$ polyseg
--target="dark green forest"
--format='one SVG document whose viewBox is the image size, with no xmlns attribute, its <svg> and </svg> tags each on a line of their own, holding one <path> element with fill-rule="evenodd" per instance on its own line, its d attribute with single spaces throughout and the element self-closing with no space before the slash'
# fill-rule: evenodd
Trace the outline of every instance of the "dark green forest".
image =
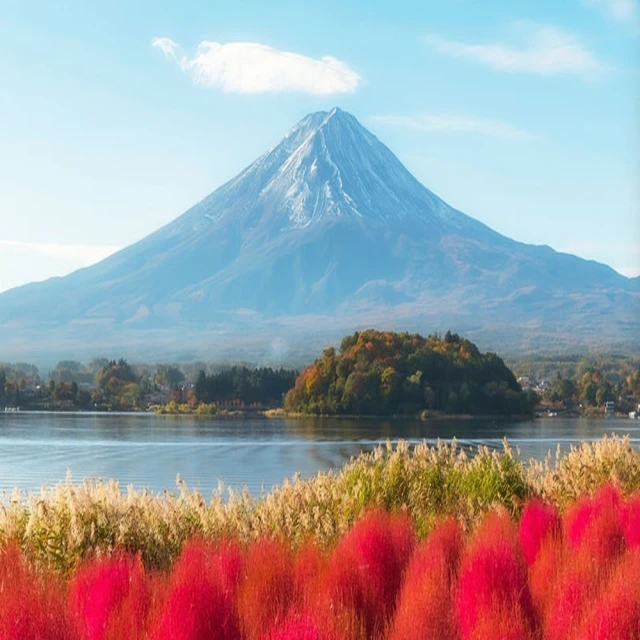
<svg viewBox="0 0 640 640">
<path fill-rule="evenodd" d="M 208 375 L 204 371 L 200 371 L 194 386 L 194 394 L 198 402 L 208 404 L 223 404 L 238 401 L 248 405 L 258 405 L 268 407 L 278 407 L 282 406 L 284 396 L 293 386 L 298 372 L 284 369 L 234 367 Z"/>
</svg>

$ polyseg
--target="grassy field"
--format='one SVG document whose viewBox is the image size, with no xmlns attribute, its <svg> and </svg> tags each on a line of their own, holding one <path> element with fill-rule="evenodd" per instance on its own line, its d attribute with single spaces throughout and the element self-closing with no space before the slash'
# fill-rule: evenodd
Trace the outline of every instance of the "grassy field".
<svg viewBox="0 0 640 640">
<path fill-rule="evenodd" d="M 0 639 L 178 639 L 245 638 L 249 639 L 476 638 L 640 638 L 640 457 L 624 439 L 613 438 L 582 446 L 545 463 L 523 463 L 506 445 L 502 453 L 482 449 L 472 456 L 453 445 L 382 448 L 354 460 L 337 473 L 321 474 L 309 481 L 291 481 L 257 501 L 246 494 L 216 496 L 209 502 L 182 486 L 176 494 L 121 493 L 116 483 L 64 484 L 36 495 L 14 494 L 0 509 Z"/>
</svg>

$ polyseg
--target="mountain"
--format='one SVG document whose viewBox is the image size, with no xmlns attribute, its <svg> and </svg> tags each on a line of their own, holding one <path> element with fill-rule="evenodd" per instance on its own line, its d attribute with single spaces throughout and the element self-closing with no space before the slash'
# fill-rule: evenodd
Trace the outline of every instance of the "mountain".
<svg viewBox="0 0 640 640">
<path fill-rule="evenodd" d="M 638 344 L 640 333 L 640 281 L 622 276 L 606 265 L 511 240 L 448 205 L 413 177 L 393 153 L 349 113 L 337 109 L 307 115 L 273 148 L 240 173 L 168 225 L 97 264 L 67 276 L 20 287 L 0 295 L 0 333 L 6 335 L 5 345 L 21 352 L 55 346 L 88 350 L 103 347 L 129 348 L 145 345 L 150 353 L 218 345 L 241 338 L 299 340 L 336 334 L 367 324 L 428 331 L 450 328 L 465 332 L 486 345 L 508 345 L 517 350 L 566 344 Z"/>
</svg>

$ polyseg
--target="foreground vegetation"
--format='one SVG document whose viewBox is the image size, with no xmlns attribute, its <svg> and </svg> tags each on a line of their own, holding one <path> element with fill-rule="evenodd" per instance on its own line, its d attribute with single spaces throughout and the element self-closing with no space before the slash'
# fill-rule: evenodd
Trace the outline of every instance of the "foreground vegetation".
<svg viewBox="0 0 640 640">
<path fill-rule="evenodd" d="M 458 476 L 451 466 L 444 468 L 439 496 L 432 496 L 427 508 L 435 518 L 426 537 L 405 501 L 384 509 L 363 501 L 359 518 L 328 546 L 314 536 L 303 536 L 297 545 L 279 531 L 261 532 L 247 544 L 239 529 L 213 540 L 191 535 L 170 567 L 161 571 L 145 564 L 124 545 L 109 554 L 90 554 L 64 575 L 33 564 L 17 542 L 5 542 L 0 551 L 0 637 L 4 640 L 90 640 L 125 639 L 180 640 L 383 640 L 491 640 L 634 639 L 640 637 L 640 491 L 627 495 L 612 481 L 600 486 L 593 496 L 570 497 L 614 476 L 627 489 L 638 484 L 638 460 L 624 442 L 610 441 L 575 451 L 562 460 L 553 478 L 532 468 L 534 485 L 517 481 L 510 453 L 463 463 Z M 362 488 L 376 483 L 366 479 L 366 466 L 383 473 L 384 483 L 400 500 L 403 496 L 393 475 L 405 450 L 360 460 Z M 466 517 L 475 512 L 471 523 L 443 514 L 462 500 L 467 504 Z M 95 506 L 79 503 L 75 516 L 96 515 Z M 300 518 L 311 505 L 298 504 Z M 473 493 L 470 481 L 473 477 L 481 486 Z M 533 491 L 547 496 L 522 498 Z M 92 531 L 101 521 L 90 517 Z M 354 466 L 344 471 L 354 477 Z M 586 464 L 586 477 L 578 472 Z"/>
<path fill-rule="evenodd" d="M 324 548 L 332 548 L 367 508 L 379 507 L 389 511 L 404 511 L 412 518 L 418 537 L 426 536 L 438 518 L 453 514 L 465 529 L 471 529 L 479 517 L 498 504 L 517 517 L 526 499 L 537 496 L 564 510 L 569 502 L 593 492 L 604 483 L 613 481 L 625 495 L 640 489 L 640 457 L 624 439 L 611 438 L 577 448 L 553 461 L 523 463 L 505 443 L 504 451 L 494 452 L 482 447 L 474 456 L 453 444 L 381 447 L 369 454 L 363 454 L 337 472 L 321 473 L 307 481 L 295 478 L 261 497 L 219 489 L 208 502 L 196 491 L 189 491 L 180 480 L 177 492 L 156 495 L 129 489 L 122 494 L 116 482 L 87 481 L 77 486 L 68 481 L 31 495 L 16 491 L 0 500 L 0 546 L 16 542 L 31 562 L 66 574 L 81 560 L 96 555 L 111 555 L 116 549 L 138 554 L 147 568 L 167 568 L 177 557 L 185 540 L 198 535 L 210 540 L 234 539 L 243 544 L 262 536 L 282 535 L 294 546 L 298 546 L 311 536 Z"/>
</svg>

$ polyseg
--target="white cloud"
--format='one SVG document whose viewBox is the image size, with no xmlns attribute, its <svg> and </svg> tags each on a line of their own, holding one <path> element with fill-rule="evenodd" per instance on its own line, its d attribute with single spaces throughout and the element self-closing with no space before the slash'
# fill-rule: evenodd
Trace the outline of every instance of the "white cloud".
<svg viewBox="0 0 640 640">
<path fill-rule="evenodd" d="M 380 124 L 403 127 L 421 131 L 432 132 L 473 133 L 491 136 L 509 140 L 529 140 L 534 139 L 533 135 L 522 129 L 501 121 L 454 115 L 430 114 L 423 114 L 416 116 L 375 116 L 371 119 Z"/>
<path fill-rule="evenodd" d="M 157 37 L 152 40 L 152 46 L 160 50 L 167 58 L 176 59 L 176 52 L 179 48 L 179 45 L 169 38 L 167 37 Z"/>
<path fill-rule="evenodd" d="M 224 44 L 210 41 L 201 41 L 194 57 L 182 56 L 178 61 L 180 68 L 191 76 L 195 83 L 219 89 L 226 93 L 258 94 L 263 93 L 298 92 L 320 95 L 354 92 L 361 81 L 361 77 L 345 63 L 329 55 L 318 59 L 295 53 L 278 50 L 263 44 L 247 42 L 233 42 Z M 178 45 L 168 38 L 155 38 L 151 45 L 163 51 L 167 57 L 177 59 Z"/>
<path fill-rule="evenodd" d="M 634 22 L 638 20 L 640 11 L 636 0 L 583 0 L 584 4 L 598 8 L 604 12 L 613 20 L 620 22 Z"/>
<path fill-rule="evenodd" d="M 448 39 L 436 34 L 427 35 L 427 41 L 436 51 L 456 58 L 470 60 L 499 71 L 517 73 L 526 73 L 549 76 L 556 75 L 576 75 L 588 80 L 597 79 L 608 69 L 607 65 L 581 43 L 576 36 L 549 25 L 536 25 L 524 21 L 511 26 L 525 43 L 517 46 L 500 43 L 468 44 Z"/>
</svg>

